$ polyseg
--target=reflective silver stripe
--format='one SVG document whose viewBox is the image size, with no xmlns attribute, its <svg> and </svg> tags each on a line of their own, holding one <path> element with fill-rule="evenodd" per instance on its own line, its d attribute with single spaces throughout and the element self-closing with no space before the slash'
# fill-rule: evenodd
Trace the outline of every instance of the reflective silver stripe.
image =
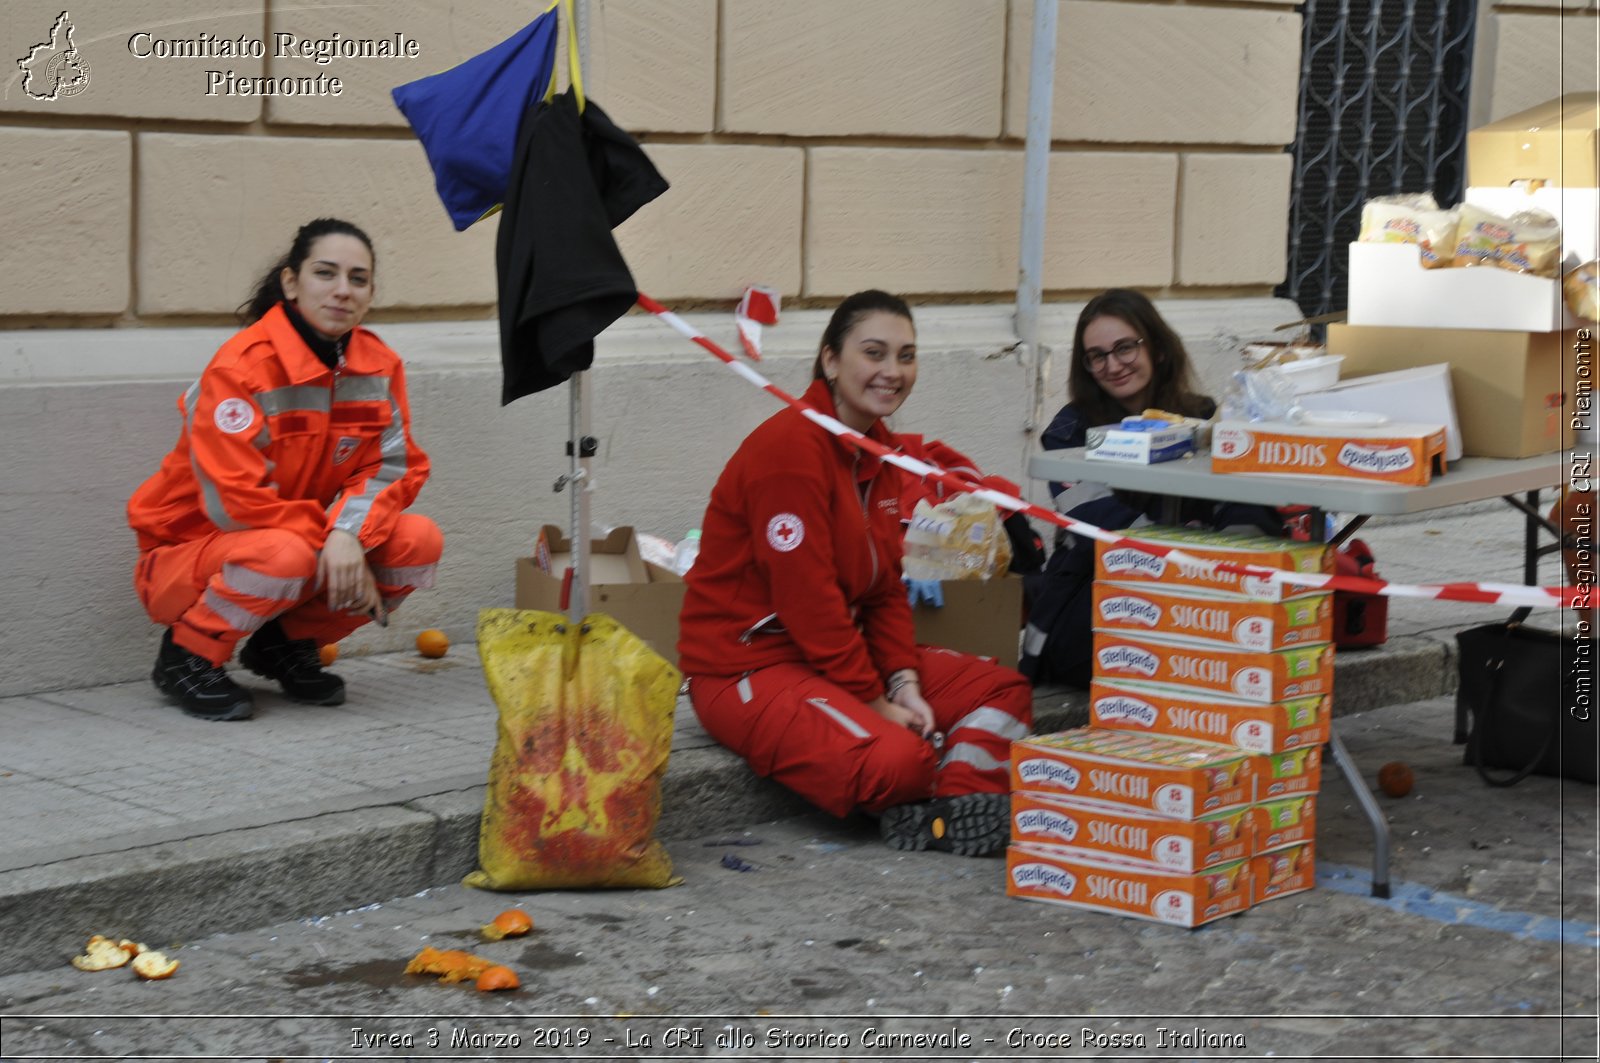
<svg viewBox="0 0 1600 1063">
<path fill-rule="evenodd" d="M 857 738 L 870 738 L 870 733 L 858 723 L 823 699 L 819 698 L 811 698 L 806 701 L 832 718 L 843 728 Z"/>
<path fill-rule="evenodd" d="M 264 451 L 269 445 L 271 441 L 270 422 L 263 417 L 260 430 L 252 441 L 256 448 Z M 275 467 L 275 463 L 267 461 L 268 473 Z"/>
<path fill-rule="evenodd" d="M 1022 647 L 1023 656 L 1036 657 L 1040 655 L 1047 639 L 1047 632 L 1032 624 L 1028 624 L 1024 629 Z"/>
<path fill-rule="evenodd" d="M 739 637 L 739 642 L 748 644 L 753 636 L 762 631 L 771 622 L 777 620 L 778 614 L 772 613 L 763 618 L 747 629 Z M 775 625 L 769 630 L 775 633 L 780 633 L 784 630 L 781 625 Z"/>
<path fill-rule="evenodd" d="M 1009 759 L 997 759 L 981 748 L 970 743 L 960 743 L 948 748 L 939 765 L 941 769 L 953 763 L 965 763 L 980 771 L 1005 771 L 1009 769 Z"/>
<path fill-rule="evenodd" d="M 391 422 L 382 433 L 380 447 L 382 461 L 378 469 L 368 481 L 361 494 L 347 499 L 334 526 L 359 537 L 374 500 L 384 488 L 400 479 L 407 471 L 407 460 L 405 430 L 398 402 L 391 397 Z"/>
<path fill-rule="evenodd" d="M 987 732 L 1002 738 L 1014 740 L 1026 737 L 1029 732 L 1028 727 L 1014 717 L 995 707 L 982 706 L 958 721 L 948 729 L 948 733 L 953 733 L 964 728 L 970 728 Z"/>
<path fill-rule="evenodd" d="M 202 599 L 204 604 L 225 621 L 232 629 L 242 632 L 253 632 L 265 624 L 270 618 L 255 614 L 219 594 L 214 587 L 208 587 Z"/>
<path fill-rule="evenodd" d="M 753 688 L 749 680 L 748 675 L 740 679 L 736 685 L 736 688 L 742 703 L 749 704 L 753 699 Z"/>
<path fill-rule="evenodd" d="M 306 581 L 302 578 L 276 577 L 260 573 L 236 563 L 225 562 L 222 571 L 223 582 L 232 590 L 245 595 L 279 601 L 297 601 L 301 599 Z"/>
<path fill-rule="evenodd" d="M 232 519 L 224 508 L 218 488 L 201 467 L 193 441 L 194 421 L 200 395 L 200 381 L 196 380 L 184 396 L 186 431 L 190 438 L 190 458 L 192 471 L 200 491 L 202 508 L 208 519 L 222 531 L 243 531 L 247 526 Z"/>
<path fill-rule="evenodd" d="M 270 416 L 292 411 L 299 412 L 328 412 L 330 408 L 330 393 L 328 387 L 312 385 L 292 385 L 258 392 L 254 398 L 266 415 Z"/>
<path fill-rule="evenodd" d="M 390 382 L 387 376 L 343 376 L 336 382 L 333 393 L 333 402 L 368 402 L 383 401 L 389 398 Z"/>
<path fill-rule="evenodd" d="M 390 568 L 380 567 L 373 569 L 373 576 L 378 583 L 392 587 L 404 586 L 413 589 L 428 589 L 434 587 L 437 566 L 433 564 Z"/>
</svg>

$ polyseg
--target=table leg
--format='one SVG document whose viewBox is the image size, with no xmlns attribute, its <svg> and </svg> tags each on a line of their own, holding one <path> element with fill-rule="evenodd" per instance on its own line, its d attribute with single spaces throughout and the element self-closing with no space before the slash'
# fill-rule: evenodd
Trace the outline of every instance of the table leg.
<svg viewBox="0 0 1600 1063">
<path fill-rule="evenodd" d="M 1371 893 L 1373 897 L 1386 898 L 1390 897 L 1389 874 L 1389 833 L 1386 820 L 1344 744 L 1336 732 L 1330 732 L 1327 747 L 1344 776 L 1372 828 L 1374 840 L 1374 855 Z"/>
<path fill-rule="evenodd" d="M 1525 520 L 1525 563 L 1524 582 L 1529 585 L 1537 585 L 1537 565 L 1539 553 L 1538 535 L 1540 527 L 1540 522 L 1537 516 L 1540 492 L 1537 488 L 1527 493 L 1526 498 L 1529 508 Z"/>
</svg>

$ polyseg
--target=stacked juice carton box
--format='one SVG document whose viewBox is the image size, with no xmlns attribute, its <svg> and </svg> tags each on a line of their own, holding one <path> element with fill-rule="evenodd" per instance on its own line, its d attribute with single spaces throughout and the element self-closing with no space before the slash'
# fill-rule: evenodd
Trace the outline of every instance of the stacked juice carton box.
<svg viewBox="0 0 1600 1063">
<path fill-rule="evenodd" d="M 1099 545 L 1094 593 L 1094 664 L 1089 727 L 1019 741 L 1012 746 L 1012 830 L 1006 889 L 1009 895 L 1195 926 L 1277 897 L 1311 888 L 1314 881 L 1314 829 L 1322 745 L 1329 737 L 1332 693 L 1331 594 L 1175 562 L 1137 550 Z M 1329 572 L 1333 557 L 1326 546 L 1186 529 L 1144 529 L 1137 537 L 1179 547 L 1191 555 L 1303 572 Z"/>
</svg>

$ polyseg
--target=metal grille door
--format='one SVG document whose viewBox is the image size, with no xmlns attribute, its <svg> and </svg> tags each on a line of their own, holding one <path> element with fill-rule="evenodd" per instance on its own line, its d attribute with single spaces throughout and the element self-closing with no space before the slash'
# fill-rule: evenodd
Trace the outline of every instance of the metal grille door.
<svg viewBox="0 0 1600 1063">
<path fill-rule="evenodd" d="M 1348 244 L 1358 236 L 1361 205 L 1372 196 L 1431 190 L 1442 207 L 1459 201 L 1464 181 L 1467 114 L 1477 3 L 1473 0 L 1306 0 L 1303 6 L 1303 41 L 1297 138 L 1293 146 L 1294 165 L 1289 232 L 1288 277 L 1276 294 L 1295 300 L 1307 317 L 1343 310 L 1347 304 Z"/>
</svg>

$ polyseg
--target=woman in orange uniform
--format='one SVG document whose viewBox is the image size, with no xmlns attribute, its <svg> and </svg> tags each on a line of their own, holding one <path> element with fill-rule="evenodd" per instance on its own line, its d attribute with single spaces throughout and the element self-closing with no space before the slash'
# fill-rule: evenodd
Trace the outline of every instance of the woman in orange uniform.
<svg viewBox="0 0 1600 1063">
<path fill-rule="evenodd" d="M 1019 674 L 976 657 L 915 645 L 910 607 L 901 576 L 902 534 L 899 507 L 905 473 L 850 445 L 791 408 L 758 426 L 732 457 L 714 488 L 703 524 L 700 555 L 688 574 L 678 647 L 694 710 L 709 733 L 752 765 L 831 814 L 877 813 L 885 842 L 899 849 L 939 849 L 970 855 L 998 854 L 1008 839 L 1008 744 L 1029 732 L 1032 690 Z M 909 396 L 917 376 L 915 332 L 908 305 L 885 292 L 866 290 L 839 305 L 823 336 L 805 403 L 880 443 L 896 447 L 896 437 L 883 423 Z"/>
<path fill-rule="evenodd" d="M 240 661 L 258 675 L 277 681 L 291 701 L 332 706 L 345 700 L 344 681 L 323 669 L 317 651 L 375 618 L 382 621 L 412 590 L 431 586 L 443 539 L 433 520 L 406 512 L 429 475 L 429 460 L 412 439 L 404 377 L 399 357 L 360 324 L 373 301 L 375 261 L 369 236 L 349 222 L 324 217 L 302 226 L 285 256 L 269 270 L 240 314 L 247 326 L 224 345 L 177 403 L 183 422 L 177 445 L 128 502 L 128 517 L 140 545 L 134 587 L 152 620 L 166 627 L 152 678 L 158 689 L 190 716 L 223 721 L 247 720 L 254 712 L 253 697 L 224 671 L 238 641 L 247 638 Z"/>
</svg>

